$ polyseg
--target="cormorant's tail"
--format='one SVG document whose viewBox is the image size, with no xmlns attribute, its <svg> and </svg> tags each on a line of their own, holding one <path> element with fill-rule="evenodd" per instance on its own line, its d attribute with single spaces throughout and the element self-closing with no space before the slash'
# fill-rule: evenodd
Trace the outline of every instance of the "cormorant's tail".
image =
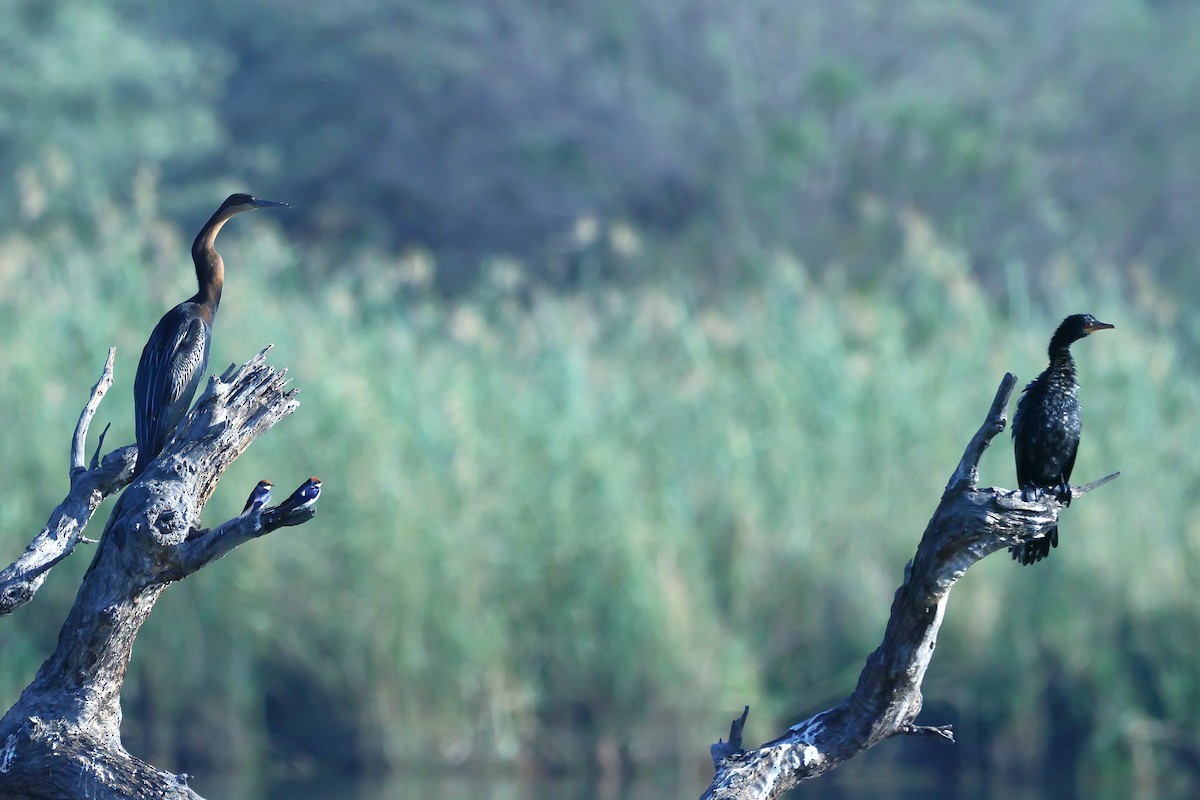
<svg viewBox="0 0 1200 800">
<path fill-rule="evenodd" d="M 1017 545 L 1009 548 L 1013 559 L 1018 561 L 1023 565 L 1029 565 L 1033 564 L 1049 555 L 1051 548 L 1058 546 L 1058 527 L 1054 526 L 1046 530 L 1044 537 Z"/>
</svg>

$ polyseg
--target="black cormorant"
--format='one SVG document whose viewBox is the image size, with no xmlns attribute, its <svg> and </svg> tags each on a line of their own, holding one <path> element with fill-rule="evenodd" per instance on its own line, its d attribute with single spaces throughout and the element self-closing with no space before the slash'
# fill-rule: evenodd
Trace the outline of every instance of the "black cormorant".
<svg viewBox="0 0 1200 800">
<path fill-rule="evenodd" d="M 221 257 L 214 249 L 215 236 L 229 219 L 241 212 L 264 207 L 285 207 L 286 203 L 262 200 L 246 194 L 233 194 L 225 200 L 200 231 L 192 246 L 192 255 L 199 285 L 198 293 L 166 313 L 157 324 L 143 350 L 135 380 L 135 425 L 138 453 L 135 474 L 141 472 L 160 452 L 186 413 L 207 366 L 213 321 L 220 301 L 224 278 L 224 265 Z"/>
<path fill-rule="evenodd" d="M 1072 343 L 1099 330 L 1112 329 L 1113 325 L 1099 321 L 1089 314 L 1075 314 L 1064 319 L 1049 342 L 1049 366 L 1025 388 L 1014 415 L 1012 432 L 1018 484 L 1027 499 L 1032 499 L 1039 490 L 1048 489 L 1056 492 L 1060 501 L 1069 505 L 1071 496 L 1069 482 L 1075 461 L 1081 433 L 1080 405 L 1077 396 L 1076 367 L 1068 349 Z M 1056 526 L 1047 529 L 1044 537 L 1009 548 L 1014 558 L 1027 566 L 1048 556 L 1051 548 L 1058 546 L 1058 531 Z"/>
</svg>

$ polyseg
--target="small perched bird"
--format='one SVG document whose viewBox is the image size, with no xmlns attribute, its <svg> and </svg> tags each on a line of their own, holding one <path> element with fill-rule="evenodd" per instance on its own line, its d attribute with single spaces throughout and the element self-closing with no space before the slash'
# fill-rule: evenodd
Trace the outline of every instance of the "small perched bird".
<svg viewBox="0 0 1200 800">
<path fill-rule="evenodd" d="M 270 500 L 273 484 L 268 480 L 261 480 L 252 491 L 248 498 L 240 516 L 245 516 L 258 511 L 266 505 Z"/>
<path fill-rule="evenodd" d="M 289 496 L 278 508 L 279 514 L 283 514 L 302 509 L 312 505 L 318 499 L 321 489 L 321 480 L 315 476 L 310 478 Z"/>
<path fill-rule="evenodd" d="M 157 324 L 143 350 L 135 378 L 135 427 L 138 450 L 135 474 L 140 473 L 160 452 L 187 412 L 207 365 L 214 319 L 220 302 L 224 278 L 223 260 L 214 248 L 215 238 L 225 223 L 238 213 L 262 207 L 287 207 L 286 203 L 262 200 L 246 194 L 233 194 L 225 200 L 200 231 L 193 243 L 191 252 L 199 285 L 198 292 L 166 313 Z"/>
<path fill-rule="evenodd" d="M 1081 421 L 1075 363 L 1069 351 L 1072 343 L 1097 331 L 1116 327 L 1099 321 L 1089 314 L 1075 314 L 1064 319 L 1049 342 L 1049 366 L 1025 388 L 1014 415 L 1012 433 L 1018 483 L 1026 500 L 1033 500 L 1039 490 L 1048 489 L 1056 492 L 1061 503 L 1069 505 L 1071 497 L 1070 480 L 1080 440 Z M 1010 547 L 1013 558 L 1026 566 L 1048 556 L 1051 548 L 1058 546 L 1058 530 L 1056 525 L 1048 529 L 1042 538 Z"/>
</svg>

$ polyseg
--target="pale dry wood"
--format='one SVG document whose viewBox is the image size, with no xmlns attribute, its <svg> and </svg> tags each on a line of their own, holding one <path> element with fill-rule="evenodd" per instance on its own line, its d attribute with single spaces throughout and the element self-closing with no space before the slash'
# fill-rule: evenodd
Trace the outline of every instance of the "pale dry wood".
<svg viewBox="0 0 1200 800">
<path fill-rule="evenodd" d="M 731 727 L 729 742 L 719 742 L 711 748 L 716 773 L 701 800 L 771 800 L 803 781 L 817 777 L 879 742 L 896 735 L 926 735 L 953 741 L 952 727 L 915 725 L 922 703 L 921 683 L 931 660 L 951 587 L 974 564 L 991 553 L 1044 536 L 1046 529 L 1056 523 L 1062 506 L 1052 492 L 1031 501 L 1023 500 L 1020 492 L 997 488 L 977 488 L 979 460 L 993 438 L 1006 428 L 1006 409 L 1017 378 L 1006 373 L 984 422 L 967 446 L 924 533 L 914 557 L 905 568 L 904 581 L 896 592 L 882 644 L 868 659 L 853 693 L 839 704 L 793 726 L 780 737 L 748 752 L 741 747 L 741 734 L 748 710 Z M 1083 486 L 1073 487 L 1072 498 L 1078 498 L 1120 475 L 1116 473 Z"/>
<path fill-rule="evenodd" d="M 72 438 L 70 476 L 72 480 L 85 470 L 86 440 L 90 424 L 102 400 L 113 382 L 113 368 L 116 351 L 116 347 L 110 347 L 101 377 L 93 387 L 91 394 L 80 416 Z"/>
<path fill-rule="evenodd" d="M 87 435 L 91 423 L 105 394 L 112 383 L 115 348 L 111 348 L 101 375 L 81 413 L 72 438 L 69 473 L 70 487 L 66 497 L 51 514 L 46 526 L 36 535 L 20 557 L 0 572 L 0 616 L 6 616 L 31 600 L 53 567 L 72 554 L 76 546 L 84 539 L 83 532 L 95 512 L 104 499 L 125 487 L 131 480 L 136 449 L 131 446 L 119 449 L 98 462 L 99 444 L 90 469 L 84 467 Z"/>
<path fill-rule="evenodd" d="M 56 649 L 0 723 L 0 798 L 37 798 L 86 797 L 101 800 L 197 799 L 184 776 L 161 771 L 127 754 L 120 742 L 120 692 L 136 635 L 165 587 L 225 554 L 238 545 L 282 527 L 304 523 L 316 513 L 311 507 L 293 511 L 272 507 L 227 522 L 208 531 L 197 527 L 201 511 L 228 466 L 256 439 L 298 407 L 294 390 L 288 390 L 285 373 L 266 365 L 266 349 L 238 369 L 212 381 L 163 451 L 120 496 L 59 636 Z M 137 449 L 131 445 L 106 458 L 100 470 L 119 468 L 128 483 Z M 81 461 L 82 445 L 78 434 L 72 448 L 72 473 Z M 84 471 L 72 484 L 86 489 L 91 471 Z"/>
</svg>

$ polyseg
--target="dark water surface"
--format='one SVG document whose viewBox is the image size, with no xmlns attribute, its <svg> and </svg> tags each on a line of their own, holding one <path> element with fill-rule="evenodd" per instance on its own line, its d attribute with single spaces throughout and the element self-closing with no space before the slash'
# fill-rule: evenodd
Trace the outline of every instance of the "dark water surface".
<svg viewBox="0 0 1200 800">
<path fill-rule="evenodd" d="M 269 779 L 259 775 L 229 773 L 222 776 L 215 771 L 191 779 L 191 786 L 207 800 L 667 800 L 701 797 L 712 772 L 637 776 L 625 782 L 519 777 L 504 774 L 403 772 L 387 776 L 325 775 L 286 779 Z M 1175 774 L 1171 780 L 1155 781 L 1141 788 L 1093 785 L 1084 791 L 1075 781 L 1013 775 L 1003 776 L 917 766 L 869 751 L 836 770 L 789 793 L 790 800 L 859 800 L 936 800 L 966 798 L 973 800 L 1120 800 L 1131 797 L 1200 798 L 1200 781 L 1196 774 Z"/>
<path fill-rule="evenodd" d="M 711 776 L 690 776 L 686 778 L 636 777 L 627 782 L 593 782 L 582 780 L 473 775 L 398 774 L 385 777 L 326 776 L 274 781 L 246 776 L 211 776 L 193 779 L 191 785 L 207 800 L 673 800 L 677 798 L 699 798 Z M 997 792 L 994 787 L 957 787 L 926 778 L 901 777 L 886 771 L 877 774 L 841 775 L 834 773 L 798 788 L 788 796 L 795 799 L 816 798 L 823 800 L 850 800 L 855 797 L 876 800 L 924 800 L 928 798 L 1018 798 L 1022 800 L 1058 800 L 1065 797 L 1059 792 L 1033 787 L 1009 787 Z"/>
<path fill-rule="evenodd" d="M 583 800 L 661 800 L 665 798 L 698 797 L 705 787 L 701 778 L 689 781 L 687 786 L 677 780 L 651 779 L 634 779 L 628 782 L 600 783 L 567 779 L 531 779 L 506 776 L 401 774 L 381 778 L 364 778 L 352 776 L 327 776 L 278 781 L 235 775 L 198 777 L 191 781 L 192 787 L 207 800 L 417 800 Z"/>
</svg>

